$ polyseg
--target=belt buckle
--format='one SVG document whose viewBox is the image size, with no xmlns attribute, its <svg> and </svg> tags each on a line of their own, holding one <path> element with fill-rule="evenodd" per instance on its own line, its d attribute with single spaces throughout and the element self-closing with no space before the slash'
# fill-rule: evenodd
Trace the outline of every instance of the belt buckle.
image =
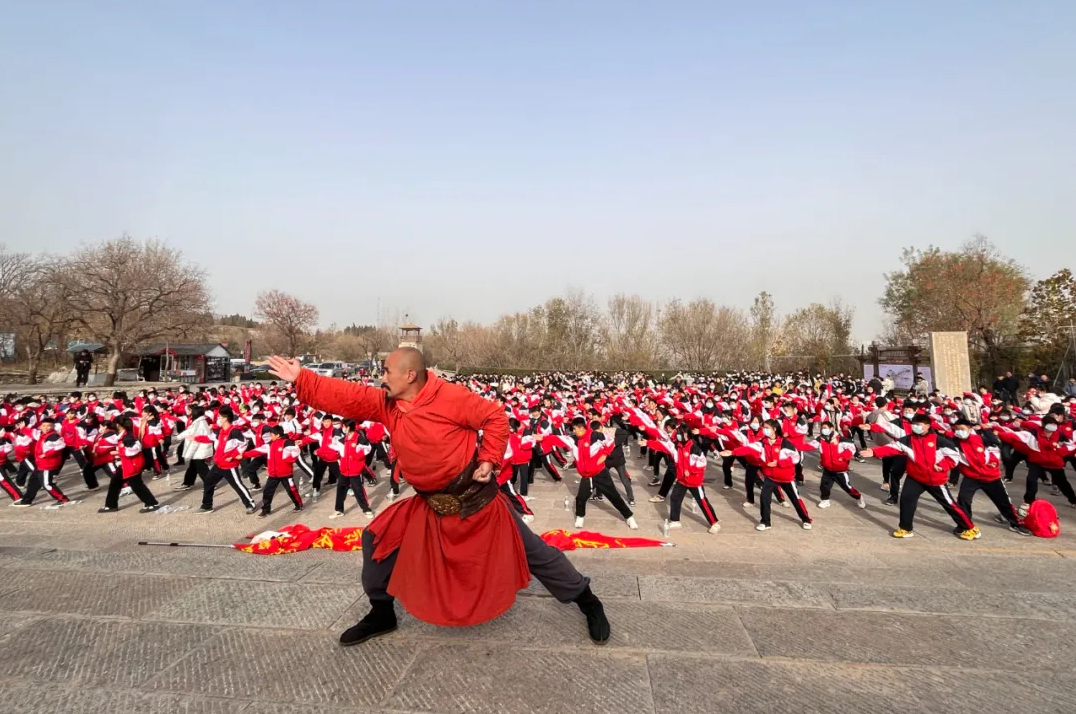
<svg viewBox="0 0 1076 714">
<path fill-rule="evenodd" d="M 461 509 L 461 503 L 457 497 L 447 494 L 435 494 L 427 498 L 427 503 L 434 512 L 441 516 L 449 516 L 458 514 Z"/>
</svg>

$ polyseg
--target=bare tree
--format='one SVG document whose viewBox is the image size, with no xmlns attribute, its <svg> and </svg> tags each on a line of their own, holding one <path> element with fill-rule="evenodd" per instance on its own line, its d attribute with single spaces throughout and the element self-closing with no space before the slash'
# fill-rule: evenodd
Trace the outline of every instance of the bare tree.
<svg viewBox="0 0 1076 714">
<path fill-rule="evenodd" d="M 778 320 L 775 312 L 773 298 L 768 292 L 762 291 L 756 296 L 750 309 L 751 321 L 751 351 L 755 362 L 755 366 L 763 368 L 768 373 L 771 369 L 771 361 L 774 345 L 777 339 Z"/>
<path fill-rule="evenodd" d="M 272 290 L 258 293 L 254 309 L 254 315 L 262 320 L 281 336 L 289 356 L 295 356 L 308 333 L 317 326 L 319 314 L 317 307 L 296 297 L 278 290 Z"/>
<path fill-rule="evenodd" d="M 16 343 L 24 349 L 27 360 L 28 383 L 37 384 L 41 357 L 51 342 L 58 351 L 62 349 L 62 340 L 75 319 L 69 301 L 71 283 L 60 262 L 52 258 L 32 256 L 24 253 L 11 253 L 0 245 L 0 318 L 16 336 Z"/>
<path fill-rule="evenodd" d="M 367 357 L 371 362 L 376 362 L 380 354 L 394 349 L 398 344 L 398 340 L 395 334 L 386 327 L 371 327 L 366 328 L 357 335 Z"/>
<path fill-rule="evenodd" d="M 426 343 L 440 359 L 442 355 L 447 364 L 451 364 L 458 371 L 464 359 L 464 336 L 457 321 L 449 316 L 440 319 L 431 329 Z"/>
<path fill-rule="evenodd" d="M 664 344 L 674 359 L 675 366 L 691 370 L 710 371 L 722 368 L 737 368 L 743 366 L 745 349 L 748 343 L 750 328 L 744 314 L 737 309 L 724 306 L 717 307 L 711 300 L 697 299 L 686 305 L 675 300 L 666 306 L 661 318 L 660 325 Z"/>
<path fill-rule="evenodd" d="M 653 304 L 645 301 L 637 295 L 618 294 L 609 299 L 607 317 L 603 337 L 606 365 L 613 369 L 631 368 L 636 369 L 651 369 L 660 362 L 660 337 L 657 331 L 657 310 Z"/>
<path fill-rule="evenodd" d="M 203 269 L 184 260 L 181 252 L 155 240 L 139 241 L 126 236 L 81 249 L 63 263 L 65 274 L 70 282 L 70 292 L 67 299 L 74 314 L 74 325 L 107 347 L 109 354 L 105 386 L 114 385 L 122 354 L 140 344 L 166 339 L 182 339 L 194 331 L 203 329 L 212 319 L 210 297 Z"/>
</svg>

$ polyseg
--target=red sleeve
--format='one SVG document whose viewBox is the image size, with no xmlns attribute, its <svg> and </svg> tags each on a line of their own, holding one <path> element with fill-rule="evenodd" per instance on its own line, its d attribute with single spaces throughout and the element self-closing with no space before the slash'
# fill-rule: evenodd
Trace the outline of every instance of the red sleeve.
<svg viewBox="0 0 1076 714">
<path fill-rule="evenodd" d="M 333 378 L 319 376 L 304 368 L 295 383 L 296 394 L 300 401 L 317 409 L 358 421 L 387 421 L 386 394 L 384 389 L 366 386 Z M 505 418 L 505 430 L 508 422 Z"/>
<path fill-rule="evenodd" d="M 901 449 L 890 445 L 885 445 L 881 446 L 876 446 L 870 449 L 870 450 L 875 457 L 900 456 L 905 456 L 908 454 Z"/>
<path fill-rule="evenodd" d="M 497 404 L 463 388 L 456 392 L 456 413 L 459 423 L 473 429 L 482 431 L 482 441 L 478 456 L 478 462 L 488 462 L 495 465 L 500 464 L 507 448 L 509 435 L 508 418 Z"/>
</svg>

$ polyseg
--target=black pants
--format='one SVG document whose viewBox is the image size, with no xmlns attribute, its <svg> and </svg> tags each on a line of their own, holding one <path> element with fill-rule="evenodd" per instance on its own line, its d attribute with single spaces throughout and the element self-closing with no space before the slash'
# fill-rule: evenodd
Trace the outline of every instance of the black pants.
<svg viewBox="0 0 1076 714">
<path fill-rule="evenodd" d="M 606 497 L 611 505 L 626 519 L 633 515 L 631 510 L 620 495 L 613 484 L 609 471 L 605 469 L 595 476 L 587 478 L 581 478 L 580 485 L 575 502 L 575 516 L 581 518 L 585 516 L 587 502 L 591 494 L 592 489 Z"/>
<path fill-rule="evenodd" d="M 912 478 L 907 478 L 900 499 L 900 528 L 907 531 L 913 531 L 914 518 L 920 496 L 924 492 L 930 493 L 952 519 L 958 527 L 966 530 L 974 527 L 970 517 L 953 499 L 947 485 L 931 486 L 926 485 Z"/>
<path fill-rule="evenodd" d="M 795 482 L 790 483 L 778 482 L 764 476 L 760 498 L 760 522 L 767 526 L 771 526 L 771 502 L 774 492 L 779 489 L 785 493 L 790 500 L 802 522 L 810 523 L 811 519 L 802 500 L 799 495 Z"/>
<path fill-rule="evenodd" d="M 130 486 L 133 492 L 145 506 L 153 506 L 158 504 L 157 500 L 145 484 L 141 474 L 127 478 L 123 477 L 121 468 L 113 466 L 109 469 L 110 478 L 105 500 L 105 508 L 118 508 L 119 495 L 124 486 Z"/>
<path fill-rule="evenodd" d="M 718 521 L 716 513 L 705 494 L 703 486 L 689 487 L 677 482 L 672 489 L 670 502 L 669 521 L 676 522 L 680 521 L 682 505 L 685 494 L 690 493 L 698 504 L 707 522 L 711 526 Z"/>
<path fill-rule="evenodd" d="M 1017 525 L 1019 520 L 1016 510 L 1012 503 L 1002 480 L 982 481 L 965 476 L 958 492 L 957 503 L 967 516 L 969 520 L 973 520 L 972 507 L 973 499 L 976 493 L 981 490 L 988 496 L 1003 517 L 1012 525 Z"/>
<path fill-rule="evenodd" d="M 209 465 L 208 460 L 202 459 L 190 459 L 187 464 L 187 468 L 184 475 L 183 485 L 190 487 L 195 484 L 196 478 L 201 477 L 204 483 L 208 477 L 209 469 Z"/>
<path fill-rule="evenodd" d="M 339 462 L 329 462 L 318 459 L 313 468 L 313 486 L 314 490 L 320 491 L 323 477 L 327 470 L 329 476 L 326 485 L 331 485 L 336 484 L 340 476 Z"/>
<path fill-rule="evenodd" d="M 267 457 L 260 456 L 244 460 L 242 475 L 249 480 L 254 487 L 259 487 L 260 485 L 258 474 L 259 469 L 264 468 L 267 463 Z"/>
<path fill-rule="evenodd" d="M 532 475 L 539 469 L 544 469 L 557 482 L 561 481 L 561 476 L 559 471 L 556 466 L 551 463 L 548 456 L 542 452 L 540 446 L 536 446 L 532 451 L 532 456 L 530 464 Z"/>
<path fill-rule="evenodd" d="M 625 491 L 628 502 L 635 502 L 630 476 L 626 469 L 626 464 L 617 464 L 608 467 L 611 474 L 614 470 L 615 471 Z"/>
<path fill-rule="evenodd" d="M 312 482 L 314 478 L 314 472 L 312 467 L 308 464 L 301 457 L 296 460 L 295 465 L 299 467 L 309 478 Z"/>
<path fill-rule="evenodd" d="M 834 482 L 854 499 L 859 500 L 862 496 L 860 492 L 851 486 L 847 471 L 843 472 L 833 472 L 823 468 L 820 487 L 820 498 L 823 500 L 829 500 L 832 486 Z"/>
<path fill-rule="evenodd" d="M 892 457 L 893 459 L 888 481 L 889 486 L 890 498 L 895 501 L 899 500 L 901 479 L 905 476 L 907 465 L 907 457 L 902 456 L 898 457 Z"/>
<path fill-rule="evenodd" d="M 77 389 L 88 384 L 89 370 L 87 369 L 84 370 L 76 368 L 76 389 Z"/>
<path fill-rule="evenodd" d="M 214 464 L 209 470 L 208 474 L 204 479 L 202 509 L 211 509 L 213 505 L 214 491 L 217 485 L 222 479 L 226 480 L 239 497 L 244 506 L 249 510 L 255 508 L 253 499 L 243 483 L 237 468 L 224 469 Z"/>
<path fill-rule="evenodd" d="M 96 470 L 92 464 L 92 458 L 87 458 L 86 451 L 75 449 L 70 452 L 80 470 L 87 488 L 92 489 L 98 488 L 99 484 L 95 474 Z"/>
<path fill-rule="evenodd" d="M 515 483 L 520 495 L 523 496 L 528 496 L 529 487 L 532 471 L 530 463 L 525 463 L 521 464 L 512 464 L 513 472 L 512 481 Z"/>
<path fill-rule="evenodd" d="M 23 495 L 11 478 L 9 472 L 13 473 L 15 468 L 5 462 L 0 467 L 0 490 L 4 491 L 13 501 L 21 500 Z"/>
<path fill-rule="evenodd" d="M 749 464 L 745 462 L 745 483 L 746 499 L 748 503 L 755 504 L 755 490 L 756 484 L 761 490 L 763 478 L 758 467 Z M 776 489 L 773 493 L 779 503 L 784 503 L 785 497 L 780 489 Z"/>
<path fill-rule="evenodd" d="M 738 461 L 745 469 L 751 468 L 743 457 L 728 456 L 730 457 L 724 457 L 722 461 L 722 470 L 724 478 L 724 485 L 731 488 L 733 486 L 732 471 L 733 463 Z"/>
<path fill-rule="evenodd" d="M 562 552 L 547 544 L 524 524 L 517 513 L 512 512 L 521 537 L 530 573 L 561 603 L 570 603 L 586 589 L 590 581 L 578 571 Z M 398 554 L 397 550 L 379 562 L 372 557 L 375 549 L 375 533 L 367 527 L 362 534 L 362 548 L 363 566 L 361 575 L 363 588 L 371 602 L 392 602 L 394 598 L 386 592 Z"/>
<path fill-rule="evenodd" d="M 510 504 L 515 511 L 522 515 L 534 515 L 526 502 L 516 490 L 511 478 L 499 486 L 501 492 L 507 497 Z"/>
<path fill-rule="evenodd" d="M 1069 503 L 1076 503 L 1076 493 L 1067 478 L 1064 469 L 1046 469 L 1040 465 L 1029 462 L 1024 500 L 1025 504 L 1029 504 L 1036 500 L 1040 477 L 1048 473 L 1051 477 L 1054 485 L 1058 487 Z"/>
<path fill-rule="evenodd" d="M 187 440 L 179 440 L 176 450 L 177 465 L 182 465 L 185 463 L 184 456 L 184 447 Z M 177 418 L 174 428 L 174 434 L 181 434 L 186 428 L 185 421 L 181 418 Z"/>
<path fill-rule="evenodd" d="M 39 491 L 43 488 L 49 495 L 59 503 L 65 503 L 69 500 L 63 493 L 55 483 L 55 479 L 58 474 L 58 469 L 54 470 L 34 470 L 29 477 L 26 489 L 22 499 L 22 503 L 31 504 Z"/>
<path fill-rule="evenodd" d="M 661 480 L 658 495 L 665 497 L 669 494 L 676 480 L 676 476 L 675 465 L 667 454 L 661 454 L 662 460 L 667 464 L 665 473 Z M 655 468 L 655 479 L 657 476 L 658 470 Z"/>
<path fill-rule="evenodd" d="M 371 510 L 365 489 L 362 476 L 345 476 L 341 475 L 338 480 L 336 486 L 335 510 L 343 513 L 348 489 L 352 490 L 361 509 L 365 513 Z"/>
<path fill-rule="evenodd" d="M 1001 448 L 1002 460 L 1004 465 L 1006 481 L 1012 481 L 1014 477 L 1016 467 L 1021 462 L 1026 460 L 1026 456 L 1017 451 L 1007 444 L 1003 444 Z"/>
<path fill-rule="evenodd" d="M 263 499 L 261 510 L 263 514 L 270 514 L 272 502 L 276 489 L 282 485 L 296 509 L 301 509 L 303 505 L 299 492 L 294 480 L 293 476 L 283 477 L 277 477 L 267 476 L 265 488 L 262 495 Z"/>
<path fill-rule="evenodd" d="M 29 457 L 18 463 L 18 467 L 15 479 L 17 485 L 22 488 L 26 486 L 28 478 L 36 469 L 33 459 Z"/>
</svg>

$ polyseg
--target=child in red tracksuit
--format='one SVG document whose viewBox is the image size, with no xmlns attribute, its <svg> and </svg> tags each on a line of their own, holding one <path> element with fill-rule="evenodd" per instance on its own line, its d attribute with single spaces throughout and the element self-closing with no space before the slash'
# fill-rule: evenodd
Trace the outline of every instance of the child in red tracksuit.
<svg viewBox="0 0 1076 714">
<path fill-rule="evenodd" d="M 533 477 L 533 469 L 532 464 L 534 447 L 538 440 L 535 435 L 529 433 L 521 427 L 521 423 L 516 418 L 509 418 L 509 442 L 511 446 L 512 454 L 510 461 L 513 473 L 512 479 L 518 486 L 519 493 L 524 500 L 528 499 L 529 484 Z"/>
<path fill-rule="evenodd" d="M 9 427 L 4 427 L 4 434 L 0 441 L 0 489 L 10 497 L 13 502 L 21 499 L 23 495 L 9 475 L 16 470 L 9 462 L 10 457 L 15 447 L 10 439 L 12 429 Z"/>
<path fill-rule="evenodd" d="M 858 450 L 852 437 L 842 437 L 831 422 L 825 420 L 821 425 L 821 439 L 804 443 L 803 451 L 814 450 L 819 452 L 822 469 L 819 508 L 827 508 L 831 505 L 830 500 L 832 485 L 836 483 L 855 500 L 860 508 L 866 508 L 866 501 L 862 494 L 850 485 L 848 472 L 851 460 L 855 457 Z"/>
<path fill-rule="evenodd" d="M 513 485 L 513 481 L 515 470 L 512 462 L 515 455 L 514 446 L 515 441 L 519 436 L 511 431 L 508 445 L 497 477 L 497 481 L 501 491 L 508 499 L 513 508 L 518 512 L 525 523 L 531 523 L 534 519 L 533 513 L 526 501 L 516 490 Z"/>
<path fill-rule="evenodd" d="M 124 486 L 129 486 L 133 493 L 144 503 L 139 513 L 148 513 L 158 510 L 160 505 L 143 481 L 142 474 L 145 468 L 144 445 L 133 434 L 134 429 L 131 419 L 125 416 L 115 419 L 115 427 L 118 433 L 117 447 L 115 453 L 119 464 L 114 464 L 110 470 L 110 479 L 104 506 L 97 513 L 106 513 L 117 512 L 120 493 Z"/>
<path fill-rule="evenodd" d="M 293 465 L 300 457 L 300 448 L 290 439 L 286 438 L 284 429 L 278 425 L 266 430 L 268 441 L 244 453 L 243 459 L 254 458 L 264 459 L 267 470 L 267 476 L 259 518 L 264 518 L 270 516 L 273 497 L 277 488 L 282 484 L 294 506 L 294 512 L 303 511 L 303 503 L 294 479 Z"/>
<path fill-rule="evenodd" d="M 958 527 L 959 537 L 965 540 L 972 540 L 980 536 L 979 530 L 975 527 L 970 518 L 954 500 L 947 486 L 949 471 L 959 462 L 960 452 L 953 442 L 931 430 L 931 418 L 924 414 L 917 414 L 912 421 L 912 433 L 888 444 L 861 451 L 863 457 L 906 456 L 907 480 L 900 494 L 900 521 L 898 529 L 891 534 L 896 538 L 908 538 L 913 536 L 914 517 L 921 494 L 927 491 L 940 504 Z"/>
<path fill-rule="evenodd" d="M 572 422 L 572 431 L 576 438 L 575 444 L 571 444 L 577 472 L 580 477 L 580 486 L 575 501 L 575 528 L 583 528 L 587 502 L 593 489 L 604 495 L 610 504 L 624 517 L 629 528 L 634 530 L 639 529 L 632 512 L 618 492 L 612 482 L 610 474 L 604 464 L 608 455 L 615 446 L 613 440 L 607 440 L 600 430 L 601 424 L 596 421 L 589 425 L 584 417 L 575 417 Z"/>
<path fill-rule="evenodd" d="M 328 476 L 327 485 L 332 485 L 338 482 L 340 475 L 339 463 L 343 447 L 344 434 L 342 429 L 334 425 L 334 418 L 327 414 L 321 420 L 321 425 L 319 429 L 312 431 L 309 438 L 317 445 L 314 454 L 317 460 L 313 470 L 313 488 L 315 492 L 320 492 L 323 477 L 328 470 Z"/>
<path fill-rule="evenodd" d="M 716 513 L 705 494 L 703 483 L 707 461 L 704 449 L 696 435 L 692 434 L 687 425 L 678 424 L 675 431 L 676 447 L 673 452 L 676 466 L 676 483 L 673 487 L 670 495 L 669 528 L 681 528 L 680 520 L 682 504 L 685 494 L 690 493 L 698 504 L 709 526 L 708 533 L 717 534 L 721 528 Z"/>
<path fill-rule="evenodd" d="M 1065 473 L 1065 459 L 1076 451 L 1076 445 L 1065 437 L 1063 429 L 1054 415 L 1047 414 L 1042 417 L 1041 424 L 1018 420 L 1013 422 L 1015 429 L 1004 428 L 1000 424 L 995 428 L 999 439 L 1008 444 L 1020 453 L 1026 456 L 1028 463 L 1028 473 L 1024 498 L 1025 507 L 1036 500 L 1039 480 L 1049 472 L 1054 483 L 1069 502 L 1070 506 L 1076 508 L 1076 494 Z"/>
<path fill-rule="evenodd" d="M 764 422 L 762 427 L 763 437 L 761 441 L 740 447 L 731 453 L 736 456 L 742 455 L 757 459 L 761 464 L 760 468 L 763 478 L 763 482 L 760 500 L 760 521 L 756 528 L 759 532 L 772 528 L 771 515 L 771 504 L 774 492 L 779 489 L 784 491 L 800 518 L 804 530 L 811 530 L 812 521 L 795 485 L 796 465 L 801 459 L 800 453 L 792 441 L 782 437 L 780 424 L 776 420 L 770 419 Z"/>
<path fill-rule="evenodd" d="M 340 476 L 337 484 L 335 510 L 330 518 L 342 517 L 349 488 L 353 493 L 366 518 L 373 518 L 374 514 L 370 507 L 362 477 L 367 470 L 366 458 L 373 447 L 364 439 L 360 441 L 360 435 L 355 421 L 349 420 L 343 423 L 343 447 L 339 464 Z"/>
<path fill-rule="evenodd" d="M 1001 477 L 1001 441 L 989 428 L 980 428 L 965 418 L 960 418 L 953 426 L 953 436 L 962 456 L 957 467 L 963 477 L 957 499 L 958 504 L 971 519 L 974 494 L 981 490 L 985 492 L 1000 512 L 996 519 L 999 523 L 1008 524 L 1010 530 L 1024 536 L 1032 535 L 1031 531 L 1020 524 L 1018 514 L 1008 495 Z"/>
<path fill-rule="evenodd" d="M 55 427 L 55 418 L 45 415 L 39 422 L 39 428 L 34 435 L 33 462 L 35 469 L 31 475 L 23 498 L 10 504 L 16 507 L 27 507 L 31 505 L 41 487 L 60 504 L 68 503 L 68 499 L 54 482 L 62 465 L 65 445 L 62 437 Z"/>
</svg>

